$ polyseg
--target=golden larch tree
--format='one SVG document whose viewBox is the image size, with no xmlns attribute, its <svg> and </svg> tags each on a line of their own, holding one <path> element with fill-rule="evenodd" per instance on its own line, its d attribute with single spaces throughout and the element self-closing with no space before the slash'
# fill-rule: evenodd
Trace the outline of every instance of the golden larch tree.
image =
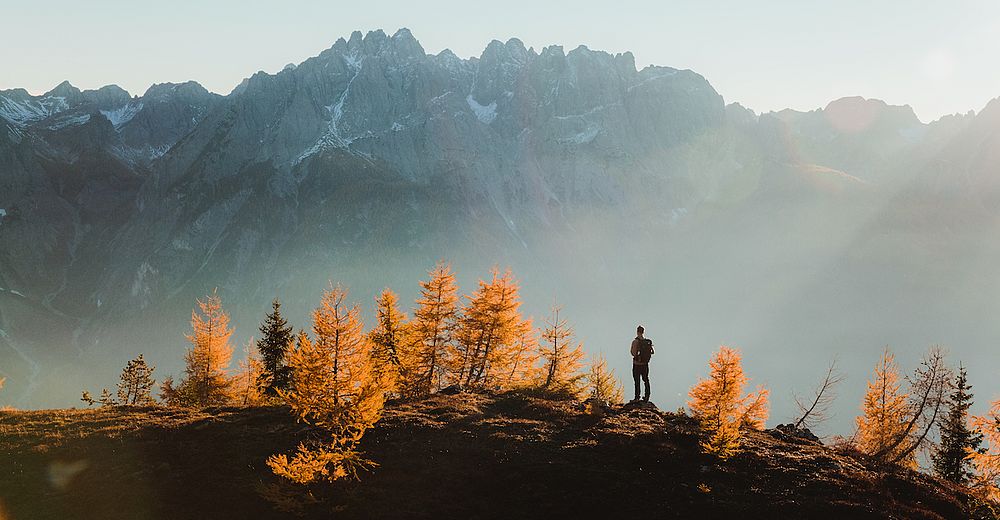
<svg viewBox="0 0 1000 520">
<path fill-rule="evenodd" d="M 760 387 L 754 393 L 743 395 L 743 388 L 749 381 L 742 368 L 741 357 L 738 351 L 723 345 L 710 362 L 710 373 L 708 378 L 700 380 L 689 392 L 688 406 L 699 423 L 704 439 L 700 444 L 704 452 L 726 459 L 738 452 L 742 437 L 742 428 L 762 429 L 768 415 L 768 390 Z"/>
<path fill-rule="evenodd" d="M 855 440 L 860 451 L 870 455 L 885 453 L 886 460 L 894 458 L 899 454 L 893 452 L 886 453 L 887 448 L 899 445 L 900 438 L 906 435 L 906 429 L 910 416 L 910 408 L 907 400 L 908 396 L 901 388 L 899 370 L 892 353 L 885 348 L 873 372 L 872 377 L 867 384 L 867 389 L 862 404 L 862 414 L 856 418 L 857 430 Z M 902 462 L 906 465 L 911 465 L 916 461 L 912 459 Z M 902 450 L 901 446 L 893 451 Z"/>
<path fill-rule="evenodd" d="M 301 484 L 323 479 L 333 480 L 347 476 L 357 477 L 358 470 L 373 464 L 362 457 L 356 446 L 366 431 L 380 419 L 387 388 L 385 380 L 374 368 L 370 343 L 363 331 L 359 307 L 346 304 L 347 291 L 339 286 L 331 286 L 322 297 L 320 305 L 313 313 L 313 341 L 303 332 L 299 333 L 296 345 L 287 356 L 291 377 L 289 389 L 278 393 L 289 405 L 299 420 L 321 428 L 326 434 L 300 443 L 297 451 L 290 456 L 279 454 L 268 459 L 268 464 L 276 474 Z"/>
<path fill-rule="evenodd" d="M 618 404 L 624 401 L 624 389 L 612 370 L 607 365 L 607 360 L 603 354 L 598 354 L 590 360 L 588 373 L 586 379 L 588 396 L 593 399 L 612 404 Z"/>
<path fill-rule="evenodd" d="M 239 362 L 239 368 L 233 380 L 233 403 L 245 407 L 262 405 L 266 399 L 265 392 L 270 379 L 261 378 L 265 367 L 252 337 L 244 347 L 244 359 Z"/>
<path fill-rule="evenodd" d="M 518 337 L 519 328 L 523 319 L 519 312 L 520 304 L 519 287 L 509 269 L 502 274 L 494 267 L 489 283 L 480 279 L 478 290 L 468 297 L 459 322 L 456 342 L 451 357 L 453 379 L 468 387 L 487 388 L 498 388 L 503 379 L 504 368 L 510 365 L 510 358 Z"/>
<path fill-rule="evenodd" d="M 561 314 L 561 307 L 554 306 L 541 334 L 542 341 L 540 354 L 543 361 L 541 388 L 548 391 L 577 397 L 582 388 L 583 381 L 585 376 L 581 373 L 584 355 L 582 344 L 575 343 L 573 330 Z"/>
<path fill-rule="evenodd" d="M 390 392 L 396 392 L 401 378 L 402 369 L 401 364 L 401 353 L 406 349 L 408 328 L 407 316 L 399 310 L 398 297 L 394 292 L 387 288 L 376 298 L 376 327 L 370 332 L 370 338 L 374 368 L 379 377 L 383 377 Z"/>
<path fill-rule="evenodd" d="M 1000 501 L 1000 399 L 992 403 L 990 411 L 986 415 L 980 416 L 973 416 L 971 422 L 974 429 L 983 436 L 986 446 L 979 450 L 968 450 L 970 460 L 975 471 L 970 481 L 970 486 L 979 496 L 995 502 Z"/>
<path fill-rule="evenodd" d="M 450 265 L 441 261 L 429 272 L 430 280 L 420 282 L 421 289 L 409 330 L 407 347 L 402 354 L 401 358 L 403 383 L 400 390 L 404 394 L 414 396 L 424 396 L 440 389 L 443 382 L 457 317 L 458 288 Z"/>
<path fill-rule="evenodd" d="M 533 385 L 537 382 L 540 370 L 538 364 L 540 355 L 538 349 L 538 340 L 532 319 L 528 318 L 517 323 L 513 342 L 509 350 L 509 354 L 503 358 L 507 365 L 502 368 L 502 374 L 499 378 L 501 388 L 521 388 Z"/>
<path fill-rule="evenodd" d="M 192 333 L 186 336 L 192 346 L 185 354 L 185 376 L 176 390 L 172 386 L 172 379 L 164 380 L 163 392 L 167 401 L 187 406 L 207 406 L 228 404 L 231 399 L 233 381 L 228 373 L 233 350 L 230 340 L 233 332 L 229 325 L 229 315 L 223 310 L 221 300 L 216 289 L 204 299 L 197 300 L 197 309 L 193 310 L 191 320 Z"/>
</svg>

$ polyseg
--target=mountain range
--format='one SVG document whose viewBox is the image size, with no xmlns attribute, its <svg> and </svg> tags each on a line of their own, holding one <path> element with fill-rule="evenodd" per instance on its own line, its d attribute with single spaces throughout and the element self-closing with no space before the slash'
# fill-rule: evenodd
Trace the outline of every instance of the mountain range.
<svg viewBox="0 0 1000 520">
<path fill-rule="evenodd" d="M 615 353 L 637 321 L 658 324 L 663 344 L 673 346 L 672 374 L 653 383 L 661 394 L 683 393 L 716 344 L 729 341 L 744 347 L 760 381 L 802 390 L 836 351 L 863 374 L 873 353 L 890 342 L 913 356 L 931 343 L 944 342 L 985 378 L 1000 361 L 991 344 L 1000 331 L 993 317 L 1000 288 L 996 235 L 1000 206 L 1000 100 L 979 110 L 923 124 L 910 108 L 859 97 L 841 98 L 818 110 L 758 113 L 726 100 L 694 71 L 653 66 L 637 69 L 633 55 L 551 46 L 536 52 L 516 39 L 490 42 L 480 56 L 463 60 L 448 50 L 430 56 L 406 28 L 393 34 L 356 32 L 314 57 L 273 74 L 258 72 L 221 97 L 193 82 L 155 85 L 136 97 L 115 86 L 82 91 L 65 82 L 38 97 L 21 90 L 0 91 L 0 376 L 8 377 L 2 399 L 21 406 L 67 405 L 82 388 L 109 384 L 125 361 L 141 351 L 160 366 L 161 376 L 181 368 L 185 326 L 195 299 L 217 287 L 245 342 L 275 295 L 300 327 L 328 281 L 347 283 L 362 304 L 387 285 L 411 299 L 424 272 L 442 257 L 454 262 L 466 290 L 493 265 L 511 266 L 522 281 L 529 312 L 540 318 L 554 298 L 566 304 L 590 350 Z M 612 365 L 625 375 L 627 357 L 611 355 Z"/>
</svg>

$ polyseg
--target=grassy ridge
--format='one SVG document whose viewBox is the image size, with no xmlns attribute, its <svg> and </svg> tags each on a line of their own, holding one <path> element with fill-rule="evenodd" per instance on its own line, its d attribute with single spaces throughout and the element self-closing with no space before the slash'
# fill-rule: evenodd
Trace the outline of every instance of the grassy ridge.
<svg viewBox="0 0 1000 520">
<path fill-rule="evenodd" d="M 883 474 L 860 459 L 832 448 L 762 432 L 749 432 L 745 451 L 722 465 L 698 453 L 695 423 L 687 416 L 648 409 L 625 408 L 598 414 L 586 413 L 579 404 L 508 393 L 499 395 L 462 394 L 389 405 L 382 421 L 363 439 L 363 450 L 380 466 L 357 482 L 340 482 L 313 488 L 307 501 L 300 492 L 294 502 L 306 518 L 489 518 L 631 516 L 666 518 L 960 518 L 987 517 L 985 511 L 971 511 L 967 496 L 927 476 L 909 471 Z M 282 408 L 185 410 L 144 406 L 140 408 L 0 412 L 0 520 L 68 519 L 292 518 L 274 505 L 287 506 L 285 489 L 269 472 L 263 461 L 272 453 L 290 450 L 309 432 Z"/>
</svg>

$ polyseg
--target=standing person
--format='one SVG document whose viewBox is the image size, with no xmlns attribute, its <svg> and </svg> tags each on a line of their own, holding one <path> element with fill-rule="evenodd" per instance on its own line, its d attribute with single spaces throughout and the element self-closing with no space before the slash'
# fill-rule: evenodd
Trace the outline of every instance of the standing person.
<svg viewBox="0 0 1000 520">
<path fill-rule="evenodd" d="M 645 392 L 641 400 L 648 401 L 650 394 L 649 371 L 649 360 L 654 352 L 652 341 L 644 337 L 644 329 L 641 325 L 637 327 L 637 337 L 632 341 L 630 352 L 633 358 L 633 364 L 632 373 L 634 381 L 634 401 L 640 400 L 640 378 L 643 380 Z"/>
</svg>

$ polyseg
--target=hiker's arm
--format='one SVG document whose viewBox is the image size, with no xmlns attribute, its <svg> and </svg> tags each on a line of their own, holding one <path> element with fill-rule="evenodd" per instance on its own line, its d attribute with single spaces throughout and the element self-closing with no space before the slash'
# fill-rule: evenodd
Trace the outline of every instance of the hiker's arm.
<svg viewBox="0 0 1000 520">
<path fill-rule="evenodd" d="M 634 339 L 631 344 L 630 353 L 633 358 L 637 356 L 638 354 L 638 342 Z"/>
</svg>

